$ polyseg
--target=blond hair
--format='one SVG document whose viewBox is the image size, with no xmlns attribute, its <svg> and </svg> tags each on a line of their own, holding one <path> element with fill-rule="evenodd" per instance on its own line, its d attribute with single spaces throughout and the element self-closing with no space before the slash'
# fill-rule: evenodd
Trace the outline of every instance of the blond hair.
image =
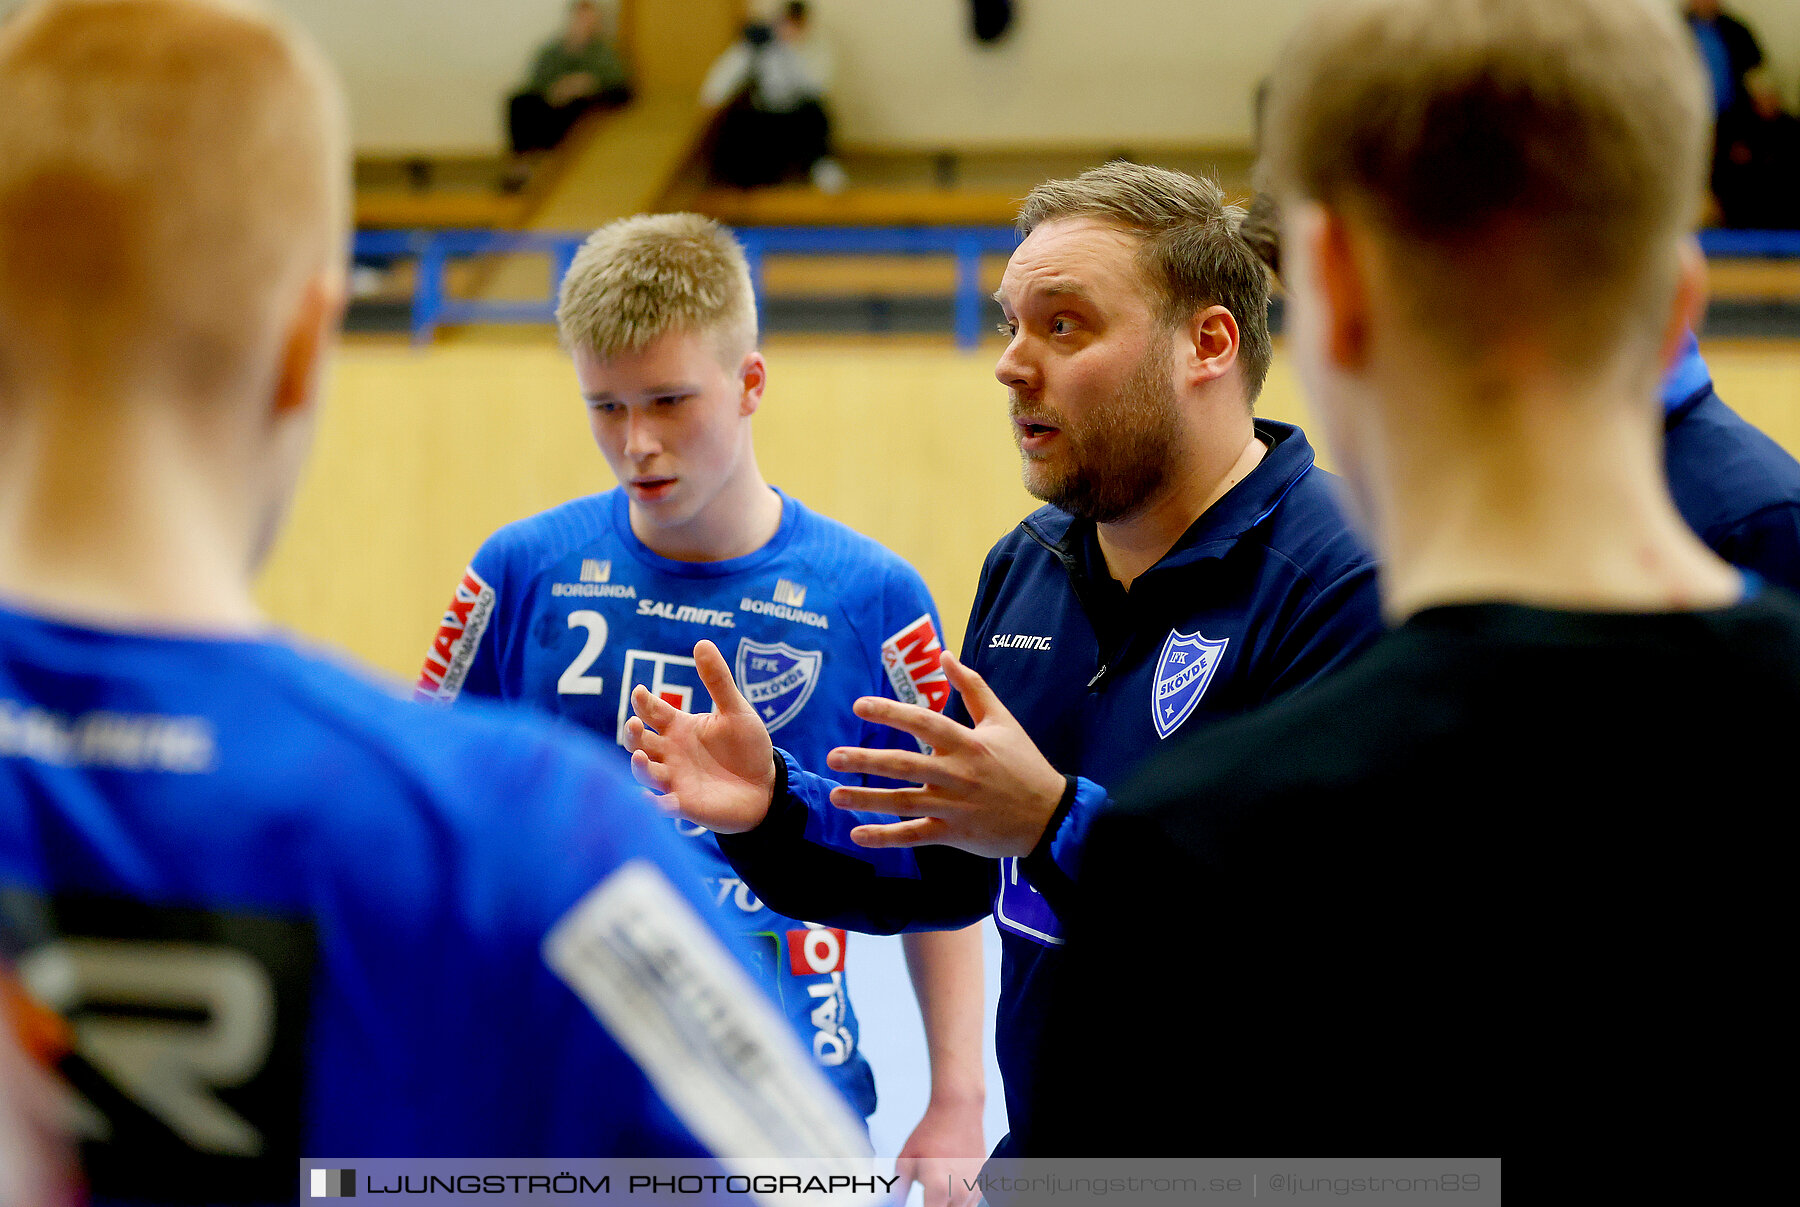
<svg viewBox="0 0 1800 1207">
<path fill-rule="evenodd" d="M 245 3 L 220 0 L 46 0 L 20 10 L 0 28 L 0 387 L 28 380 L 106 394 L 121 383 L 207 398 L 267 377 L 300 291 L 344 253 L 348 224 L 348 135 L 341 94 L 321 55 L 284 23 Z"/>
<path fill-rule="evenodd" d="M 1140 266 L 1155 293 L 1157 317 L 1169 325 L 1184 323 L 1207 306 L 1220 305 L 1232 314 L 1240 330 L 1239 358 L 1249 403 L 1259 395 L 1273 355 L 1267 320 L 1269 285 L 1267 272 L 1238 229 L 1245 211 L 1227 203 L 1222 189 L 1212 180 L 1117 160 L 1069 179 L 1047 181 L 1034 188 L 1024 201 L 1016 224 L 1022 237 L 1047 221 L 1090 216 L 1141 238 Z"/>
<path fill-rule="evenodd" d="M 1595 332 L 1617 337 L 1632 320 L 1661 321 L 1676 284 L 1680 238 L 1691 226 L 1702 194 L 1707 154 L 1707 99 L 1698 55 L 1667 4 L 1641 0 L 1344 0 L 1319 7 L 1283 54 L 1270 93 L 1262 173 L 1280 200 L 1308 199 L 1364 221 L 1395 244 L 1399 279 L 1423 329 L 1449 340 L 1458 352 L 1478 354 L 1507 315 L 1495 294 L 1509 292 L 1535 314 L 1552 315 L 1554 349 L 1566 361 L 1592 356 Z"/>
<path fill-rule="evenodd" d="M 715 340 L 721 359 L 734 360 L 755 347 L 757 336 L 755 300 L 745 253 L 730 233 L 716 221 L 694 213 L 641 215 L 616 221 L 595 231 L 578 251 L 560 289 L 556 318 L 564 345 L 571 349 L 585 349 L 603 360 L 639 350 L 669 331 L 700 334 Z"/>
</svg>

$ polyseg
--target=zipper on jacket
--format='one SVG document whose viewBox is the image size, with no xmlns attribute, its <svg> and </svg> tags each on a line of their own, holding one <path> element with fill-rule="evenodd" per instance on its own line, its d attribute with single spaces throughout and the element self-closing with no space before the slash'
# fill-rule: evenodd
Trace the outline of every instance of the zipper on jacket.
<svg viewBox="0 0 1800 1207">
<path fill-rule="evenodd" d="M 1019 526 L 1039 545 L 1058 559 L 1067 574 L 1072 591 L 1099 644 L 1102 637 L 1102 626 L 1096 622 L 1096 602 L 1093 597 L 1094 585 L 1082 574 L 1074 553 L 1050 541 L 1029 524 L 1023 523 Z M 1104 648 L 1100 652 L 1101 661 L 1095 673 L 1086 684 L 1086 691 L 1096 691 L 1101 687 L 1130 648 L 1135 635 L 1136 627 L 1128 624 L 1124 641 L 1108 656 Z"/>
</svg>

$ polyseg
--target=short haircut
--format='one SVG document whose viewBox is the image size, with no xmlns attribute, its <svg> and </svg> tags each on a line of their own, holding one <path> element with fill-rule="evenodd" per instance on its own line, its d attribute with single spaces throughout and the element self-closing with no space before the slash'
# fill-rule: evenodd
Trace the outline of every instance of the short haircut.
<svg viewBox="0 0 1800 1207">
<path fill-rule="evenodd" d="M 1227 203 L 1222 189 L 1212 180 L 1117 160 L 1069 179 L 1047 181 L 1034 188 L 1024 201 L 1016 224 L 1022 236 L 1050 221 L 1090 217 L 1133 234 L 1141 240 L 1140 266 L 1152 291 L 1156 317 L 1171 326 L 1184 323 L 1207 306 L 1220 305 L 1234 316 L 1240 331 L 1239 359 L 1249 404 L 1259 396 L 1273 355 L 1267 320 L 1269 284 L 1266 270 L 1238 229 L 1245 211 Z"/>
<path fill-rule="evenodd" d="M 1270 95 L 1261 177 L 1280 202 L 1311 200 L 1361 220 L 1386 239 L 1419 328 L 1459 353 L 1478 353 L 1507 316 L 1494 295 L 1507 293 L 1547 319 L 1553 351 L 1566 365 L 1593 356 L 1596 338 L 1617 341 L 1635 324 L 1661 323 L 1679 271 L 1680 238 L 1692 226 L 1703 191 L 1708 150 L 1708 100 L 1696 51 L 1667 4 L 1649 0 L 1340 0 L 1317 8 L 1281 56 Z"/>
<path fill-rule="evenodd" d="M 322 56 L 283 21 L 238 0 L 47 0 L 22 8 L 0 27 L 0 393 L 55 382 L 81 393 L 110 393 L 123 381 L 202 401 L 257 384 L 271 372 L 284 330 L 307 283 L 346 259 L 349 207 L 348 133 L 341 92 Z"/>
<path fill-rule="evenodd" d="M 712 337 L 723 360 L 734 361 L 757 346 L 757 320 L 754 295 L 745 253 L 730 232 L 711 218 L 689 213 L 635 216 L 610 223 L 591 234 L 578 251 L 561 286 L 556 318 L 563 342 L 570 350 L 585 349 L 603 360 L 638 351 L 667 332 L 678 331 Z"/>
</svg>

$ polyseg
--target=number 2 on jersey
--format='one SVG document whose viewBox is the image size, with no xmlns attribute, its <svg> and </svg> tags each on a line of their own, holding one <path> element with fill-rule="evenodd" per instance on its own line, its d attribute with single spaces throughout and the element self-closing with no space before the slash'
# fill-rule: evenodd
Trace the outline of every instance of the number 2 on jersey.
<svg viewBox="0 0 1800 1207">
<path fill-rule="evenodd" d="M 586 673 L 603 652 L 608 636 L 608 624 L 599 612 L 591 610 L 577 610 L 568 615 L 567 624 L 570 629 L 581 627 L 587 628 L 587 637 L 581 650 L 559 678 L 557 688 L 559 694 L 601 695 L 603 685 L 602 677 Z"/>
</svg>

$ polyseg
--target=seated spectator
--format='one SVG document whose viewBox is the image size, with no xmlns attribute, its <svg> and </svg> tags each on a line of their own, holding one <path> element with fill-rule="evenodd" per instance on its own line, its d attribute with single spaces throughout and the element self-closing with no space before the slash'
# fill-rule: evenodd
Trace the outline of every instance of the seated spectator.
<svg viewBox="0 0 1800 1207">
<path fill-rule="evenodd" d="M 791 0 L 774 26 L 751 22 L 742 35 L 711 67 L 701 89 L 702 104 L 725 107 L 711 155 L 711 173 L 720 182 L 744 188 L 773 184 L 803 173 L 825 192 L 839 192 L 846 182 L 845 173 L 831 154 L 830 121 L 823 102 L 833 68 L 828 48 L 812 33 L 806 3 Z"/>
<path fill-rule="evenodd" d="M 593 108 L 619 106 L 629 101 L 632 91 L 626 66 L 601 34 L 601 13 L 595 0 L 573 0 L 564 31 L 541 46 L 524 89 L 508 98 L 508 132 L 514 163 L 505 180 L 510 191 L 522 187 L 529 177 L 529 157 L 557 146 L 578 119 Z"/>
<path fill-rule="evenodd" d="M 1766 68 L 1763 52 L 1754 34 L 1742 21 L 1724 12 L 1718 0 L 1686 0 L 1686 18 L 1708 72 L 1716 121 L 1716 134 L 1711 184 L 1726 227 L 1777 229 L 1800 227 L 1800 120 L 1785 112 L 1779 92 Z"/>
</svg>

